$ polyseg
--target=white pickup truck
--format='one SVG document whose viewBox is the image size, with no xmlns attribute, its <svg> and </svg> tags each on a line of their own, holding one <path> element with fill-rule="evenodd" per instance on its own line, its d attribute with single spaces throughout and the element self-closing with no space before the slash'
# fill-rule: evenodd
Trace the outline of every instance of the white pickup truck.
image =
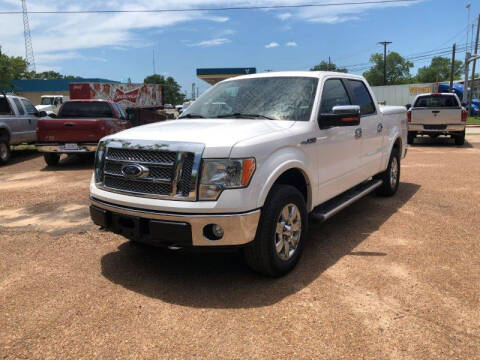
<svg viewBox="0 0 480 360">
<path fill-rule="evenodd" d="M 57 115 L 60 108 L 63 103 L 69 100 L 69 96 L 57 95 L 42 95 L 41 98 L 41 103 L 35 107 L 39 111 L 44 111 L 46 112 L 48 116 L 55 116 Z"/>
<path fill-rule="evenodd" d="M 47 115 L 42 111 L 38 111 L 28 99 L 22 97 L 11 95 L 0 95 L 0 165 L 6 164 L 9 160 L 11 155 L 10 146 L 25 143 L 34 143 L 36 140 L 36 129 L 37 119 Z"/>
<path fill-rule="evenodd" d="M 417 96 L 414 101 L 413 106 L 409 108 L 407 115 L 408 119 L 408 143 L 413 145 L 416 136 L 426 134 L 433 138 L 443 135 L 450 135 L 455 141 L 455 145 L 463 145 L 465 140 L 465 134 L 467 115 L 467 111 L 463 107 L 457 95 L 453 93 L 425 93 Z"/>
<path fill-rule="evenodd" d="M 280 276 L 292 269 L 299 260 L 307 237 L 308 214 L 323 221 L 374 189 L 379 195 L 392 196 L 399 187 L 400 161 L 406 155 L 407 123 L 405 107 L 379 107 L 372 91 L 363 77 L 335 72 L 272 72 L 238 77 L 219 82 L 186 109 L 180 119 L 133 128 L 104 138 L 100 141 L 96 156 L 94 174 L 90 185 L 91 217 L 95 224 L 135 241 L 173 248 L 204 247 L 241 247 L 247 262 L 254 270 L 269 276 Z"/>
</svg>

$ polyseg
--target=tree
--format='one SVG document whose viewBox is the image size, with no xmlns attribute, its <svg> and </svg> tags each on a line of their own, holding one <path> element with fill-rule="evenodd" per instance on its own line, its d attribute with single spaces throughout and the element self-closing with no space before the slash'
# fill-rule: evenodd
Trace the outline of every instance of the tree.
<svg viewBox="0 0 480 360">
<path fill-rule="evenodd" d="M 346 68 L 338 68 L 336 64 L 327 62 L 325 61 L 321 61 L 320 64 L 315 65 L 314 67 L 309 70 L 314 71 L 331 71 L 342 72 L 347 73 L 348 72 Z"/>
<path fill-rule="evenodd" d="M 176 82 L 174 78 L 170 76 L 166 78 L 164 76 L 157 74 L 152 75 L 148 76 L 144 79 L 144 83 L 149 84 L 160 84 L 164 86 L 165 98 L 165 102 L 171 104 L 175 105 L 183 103 L 186 95 L 182 93 L 180 85 Z"/>
<path fill-rule="evenodd" d="M 448 80 L 450 79 L 451 65 L 451 61 L 449 58 L 437 56 L 437 57 L 432 58 L 430 65 L 419 68 L 416 76 L 415 80 L 420 83 L 439 82 Z M 454 69 L 454 79 L 460 79 L 462 74 L 463 68 L 463 62 L 459 60 L 455 60 Z"/>
<path fill-rule="evenodd" d="M 23 77 L 27 71 L 28 63 L 21 57 L 11 57 L 4 54 L 0 54 L 0 90 L 5 91 L 13 89 L 12 80 L 19 79 Z"/>
<path fill-rule="evenodd" d="M 389 85 L 402 84 L 409 83 L 412 79 L 410 72 L 410 68 L 414 66 L 412 62 L 405 59 L 398 53 L 391 51 L 386 58 L 386 83 Z M 372 86 L 384 85 L 384 55 L 380 53 L 371 54 L 370 62 L 374 64 L 369 70 L 363 73 L 363 75 Z"/>
</svg>

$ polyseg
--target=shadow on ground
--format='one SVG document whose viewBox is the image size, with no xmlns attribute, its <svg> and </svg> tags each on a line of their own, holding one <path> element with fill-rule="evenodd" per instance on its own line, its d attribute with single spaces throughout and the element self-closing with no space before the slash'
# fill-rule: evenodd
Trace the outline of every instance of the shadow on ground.
<svg viewBox="0 0 480 360">
<path fill-rule="evenodd" d="M 246 308 L 267 306 L 301 290 L 315 280 L 326 270 L 345 256 L 370 256 L 373 263 L 383 256 L 388 256 L 381 247 L 360 252 L 352 250 L 375 231 L 414 195 L 421 186 L 411 183 L 401 183 L 399 191 L 394 198 L 382 198 L 371 195 L 358 201 L 323 224 L 312 223 L 304 254 L 296 269 L 286 276 L 279 279 L 264 278 L 250 271 L 245 264 L 239 252 L 221 253 L 202 253 L 174 252 L 126 242 L 119 246 L 118 250 L 104 255 L 101 260 L 102 275 L 111 281 L 135 292 L 170 303 L 193 307 L 210 308 Z"/>
<path fill-rule="evenodd" d="M 419 136 L 415 138 L 414 144 L 408 145 L 415 147 L 443 147 L 466 148 L 472 148 L 473 146 L 466 139 L 464 145 L 455 145 L 455 142 L 453 138 L 446 136 L 439 136 L 436 138 L 432 138 L 428 136 Z"/>
<path fill-rule="evenodd" d="M 93 169 L 94 163 L 94 154 L 86 154 L 78 155 L 72 154 L 74 155 L 62 155 L 59 164 L 56 166 L 48 166 L 46 163 L 45 166 L 41 171 L 61 171 L 80 170 Z"/>
<path fill-rule="evenodd" d="M 40 153 L 33 147 L 29 147 L 25 149 L 13 147 L 12 151 L 11 152 L 11 157 L 8 163 L 8 165 L 12 165 L 39 157 Z"/>
</svg>

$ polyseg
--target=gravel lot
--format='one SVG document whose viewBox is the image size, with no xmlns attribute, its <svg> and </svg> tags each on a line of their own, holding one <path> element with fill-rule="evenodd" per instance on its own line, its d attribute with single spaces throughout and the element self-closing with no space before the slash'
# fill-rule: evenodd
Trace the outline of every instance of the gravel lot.
<svg viewBox="0 0 480 360">
<path fill-rule="evenodd" d="M 435 358 L 480 358 L 480 135 L 472 129 L 465 146 L 457 147 L 444 138 L 438 143 L 426 139 L 411 148 L 403 164 L 400 191 L 393 199 L 368 196 L 323 224 L 312 224 L 304 257 L 295 271 L 283 278 L 275 280 L 262 278 L 250 272 L 236 253 L 193 253 L 174 252 L 133 245 L 121 237 L 100 231 L 90 223 L 88 212 L 88 184 L 92 169 L 89 161 L 69 158 L 57 169 L 46 168 L 42 157 L 32 151 L 17 151 L 11 164 L 0 169 L 0 358 L 238 358 Z"/>
</svg>

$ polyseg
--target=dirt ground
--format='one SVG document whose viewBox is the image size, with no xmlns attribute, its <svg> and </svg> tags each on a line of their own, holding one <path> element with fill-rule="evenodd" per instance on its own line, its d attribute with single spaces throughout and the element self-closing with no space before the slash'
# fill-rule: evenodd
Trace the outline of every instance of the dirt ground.
<svg viewBox="0 0 480 360">
<path fill-rule="evenodd" d="M 468 135 L 466 146 L 456 147 L 447 139 L 436 142 L 426 139 L 411 147 L 403 164 L 399 193 L 393 198 L 366 197 L 323 224 L 311 224 L 309 239 L 301 263 L 290 275 L 274 280 L 260 277 L 250 271 L 237 253 L 197 253 L 173 252 L 134 245 L 119 236 L 100 231 L 90 223 L 88 211 L 88 185 L 92 168 L 89 161 L 69 157 L 57 169 L 47 168 L 39 155 L 32 151 L 16 151 L 11 165 L 0 168 L 0 358 L 76 358 L 166 358 L 170 359 L 205 358 L 219 359 L 273 358 L 480 359 L 480 133 Z"/>
</svg>

